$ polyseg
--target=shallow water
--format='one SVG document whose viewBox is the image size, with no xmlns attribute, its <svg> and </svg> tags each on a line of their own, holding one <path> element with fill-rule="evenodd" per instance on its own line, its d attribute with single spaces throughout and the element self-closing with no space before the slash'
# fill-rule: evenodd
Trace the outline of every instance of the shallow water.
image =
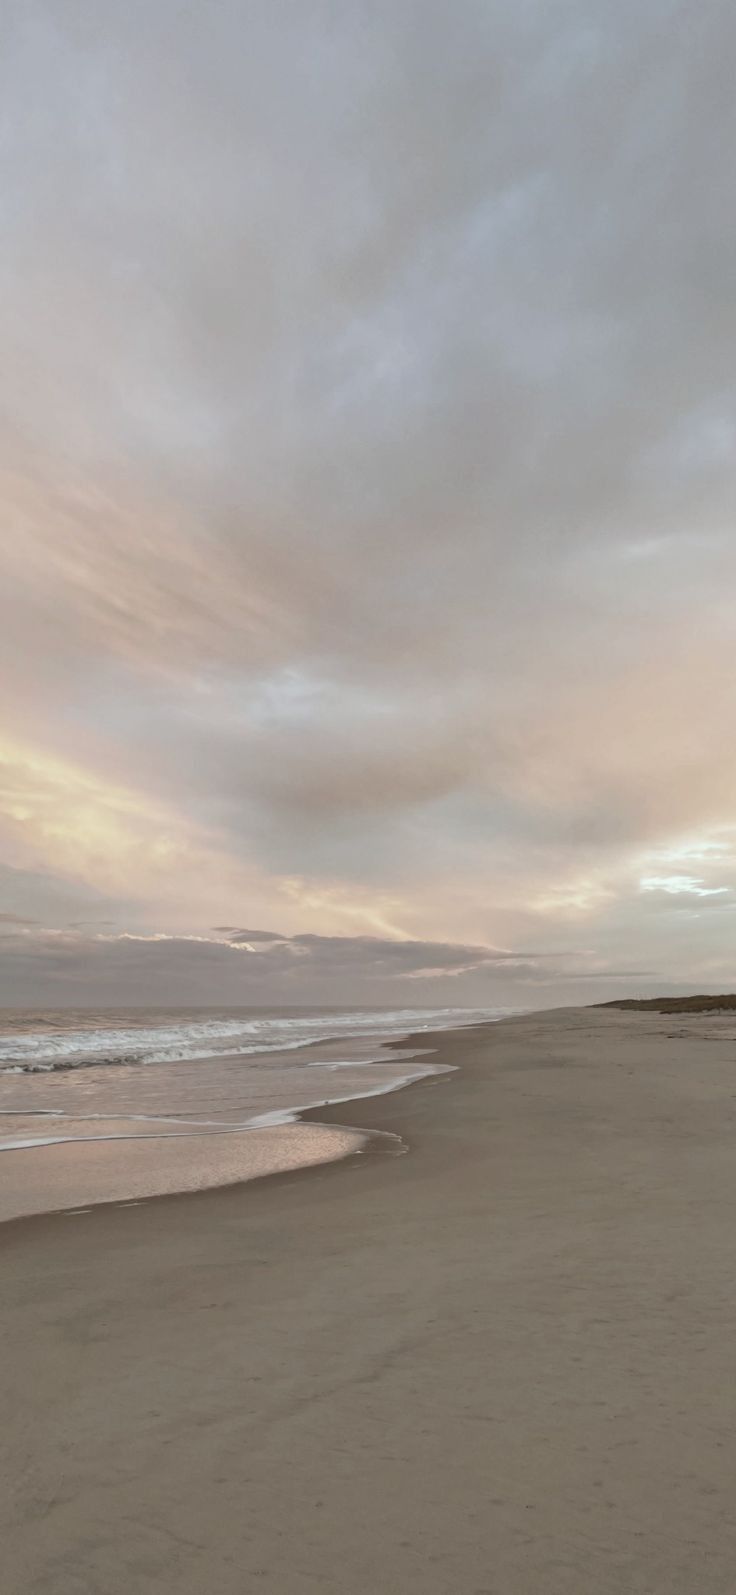
<svg viewBox="0 0 736 1595">
<path fill-rule="evenodd" d="M 439 1070 L 418 1047 L 380 1052 L 382 1042 L 424 1028 L 431 1030 L 503 1016 L 499 1010 L 284 1010 L 196 1011 L 50 1015 L 0 1014 L 0 1052 L 6 1072 L 0 1073 L 0 1218 L 207 1187 L 328 1161 L 362 1149 L 366 1136 L 340 1127 L 297 1123 L 299 1110 L 384 1092 Z M 223 1048 L 227 1041 L 239 1050 L 192 1056 L 197 1044 Z"/>
</svg>

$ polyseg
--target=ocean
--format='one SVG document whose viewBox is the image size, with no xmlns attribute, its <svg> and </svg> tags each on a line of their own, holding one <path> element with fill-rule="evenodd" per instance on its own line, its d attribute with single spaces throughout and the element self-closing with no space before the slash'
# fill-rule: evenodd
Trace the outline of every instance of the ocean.
<svg viewBox="0 0 736 1595">
<path fill-rule="evenodd" d="M 439 1070 L 417 1045 L 381 1053 L 382 1043 L 417 1033 L 502 1018 L 509 1009 L 406 1008 L 382 1009 L 254 1007 L 224 1009 L 66 1010 L 56 1011 L 0 1010 L 0 1220 L 47 1211 L 78 1214 L 101 1202 L 124 1202 L 234 1182 L 333 1160 L 365 1148 L 366 1134 L 346 1128 L 299 1122 L 300 1109 L 386 1092 Z M 386 1151 L 404 1151 L 398 1138 L 386 1137 Z"/>
</svg>

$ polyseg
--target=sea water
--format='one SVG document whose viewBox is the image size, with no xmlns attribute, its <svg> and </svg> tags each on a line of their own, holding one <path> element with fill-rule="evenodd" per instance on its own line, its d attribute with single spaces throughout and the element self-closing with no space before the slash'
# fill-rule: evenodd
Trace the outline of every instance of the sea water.
<svg viewBox="0 0 736 1595">
<path fill-rule="evenodd" d="M 503 1017 L 508 1010 L 437 1008 L 250 1008 L 233 1009 L 0 1011 L 0 1219 L 203 1188 L 334 1160 L 365 1146 L 365 1134 L 346 1127 L 299 1122 L 299 1110 L 385 1092 L 441 1069 L 416 1034 Z M 412 1047 L 380 1051 L 383 1042 L 399 1040 L 412 1032 Z"/>
</svg>

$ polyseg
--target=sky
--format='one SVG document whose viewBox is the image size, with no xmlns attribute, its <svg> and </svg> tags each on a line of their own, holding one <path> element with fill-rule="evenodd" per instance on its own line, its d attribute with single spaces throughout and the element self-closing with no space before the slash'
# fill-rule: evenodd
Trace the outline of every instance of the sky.
<svg viewBox="0 0 736 1595">
<path fill-rule="evenodd" d="M 722 0 L 267 0 L 0 0 L 0 403 L 0 1001 L 10 1005 L 324 1002 L 546 1006 L 626 995 L 736 987 L 736 688 L 734 63 L 736 12 Z"/>
</svg>

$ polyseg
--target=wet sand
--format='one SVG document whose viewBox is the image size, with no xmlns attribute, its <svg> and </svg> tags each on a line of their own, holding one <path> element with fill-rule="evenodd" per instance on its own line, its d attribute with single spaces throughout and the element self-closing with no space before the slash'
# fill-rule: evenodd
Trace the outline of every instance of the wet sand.
<svg viewBox="0 0 736 1595">
<path fill-rule="evenodd" d="M 695 1595 L 732 1595 L 736 1563 L 734 1325 L 736 1314 L 736 1024 L 733 1017 L 561 1010 L 437 1036 L 437 1061 L 461 1066 L 392 1095 L 315 1112 L 306 1119 L 398 1132 L 411 1148 L 407 1156 L 363 1155 L 317 1169 L 203 1193 L 0 1225 L 3 1346 L 1 1411 L 4 1587 L 18 1595 L 317 1595 Z"/>
</svg>

